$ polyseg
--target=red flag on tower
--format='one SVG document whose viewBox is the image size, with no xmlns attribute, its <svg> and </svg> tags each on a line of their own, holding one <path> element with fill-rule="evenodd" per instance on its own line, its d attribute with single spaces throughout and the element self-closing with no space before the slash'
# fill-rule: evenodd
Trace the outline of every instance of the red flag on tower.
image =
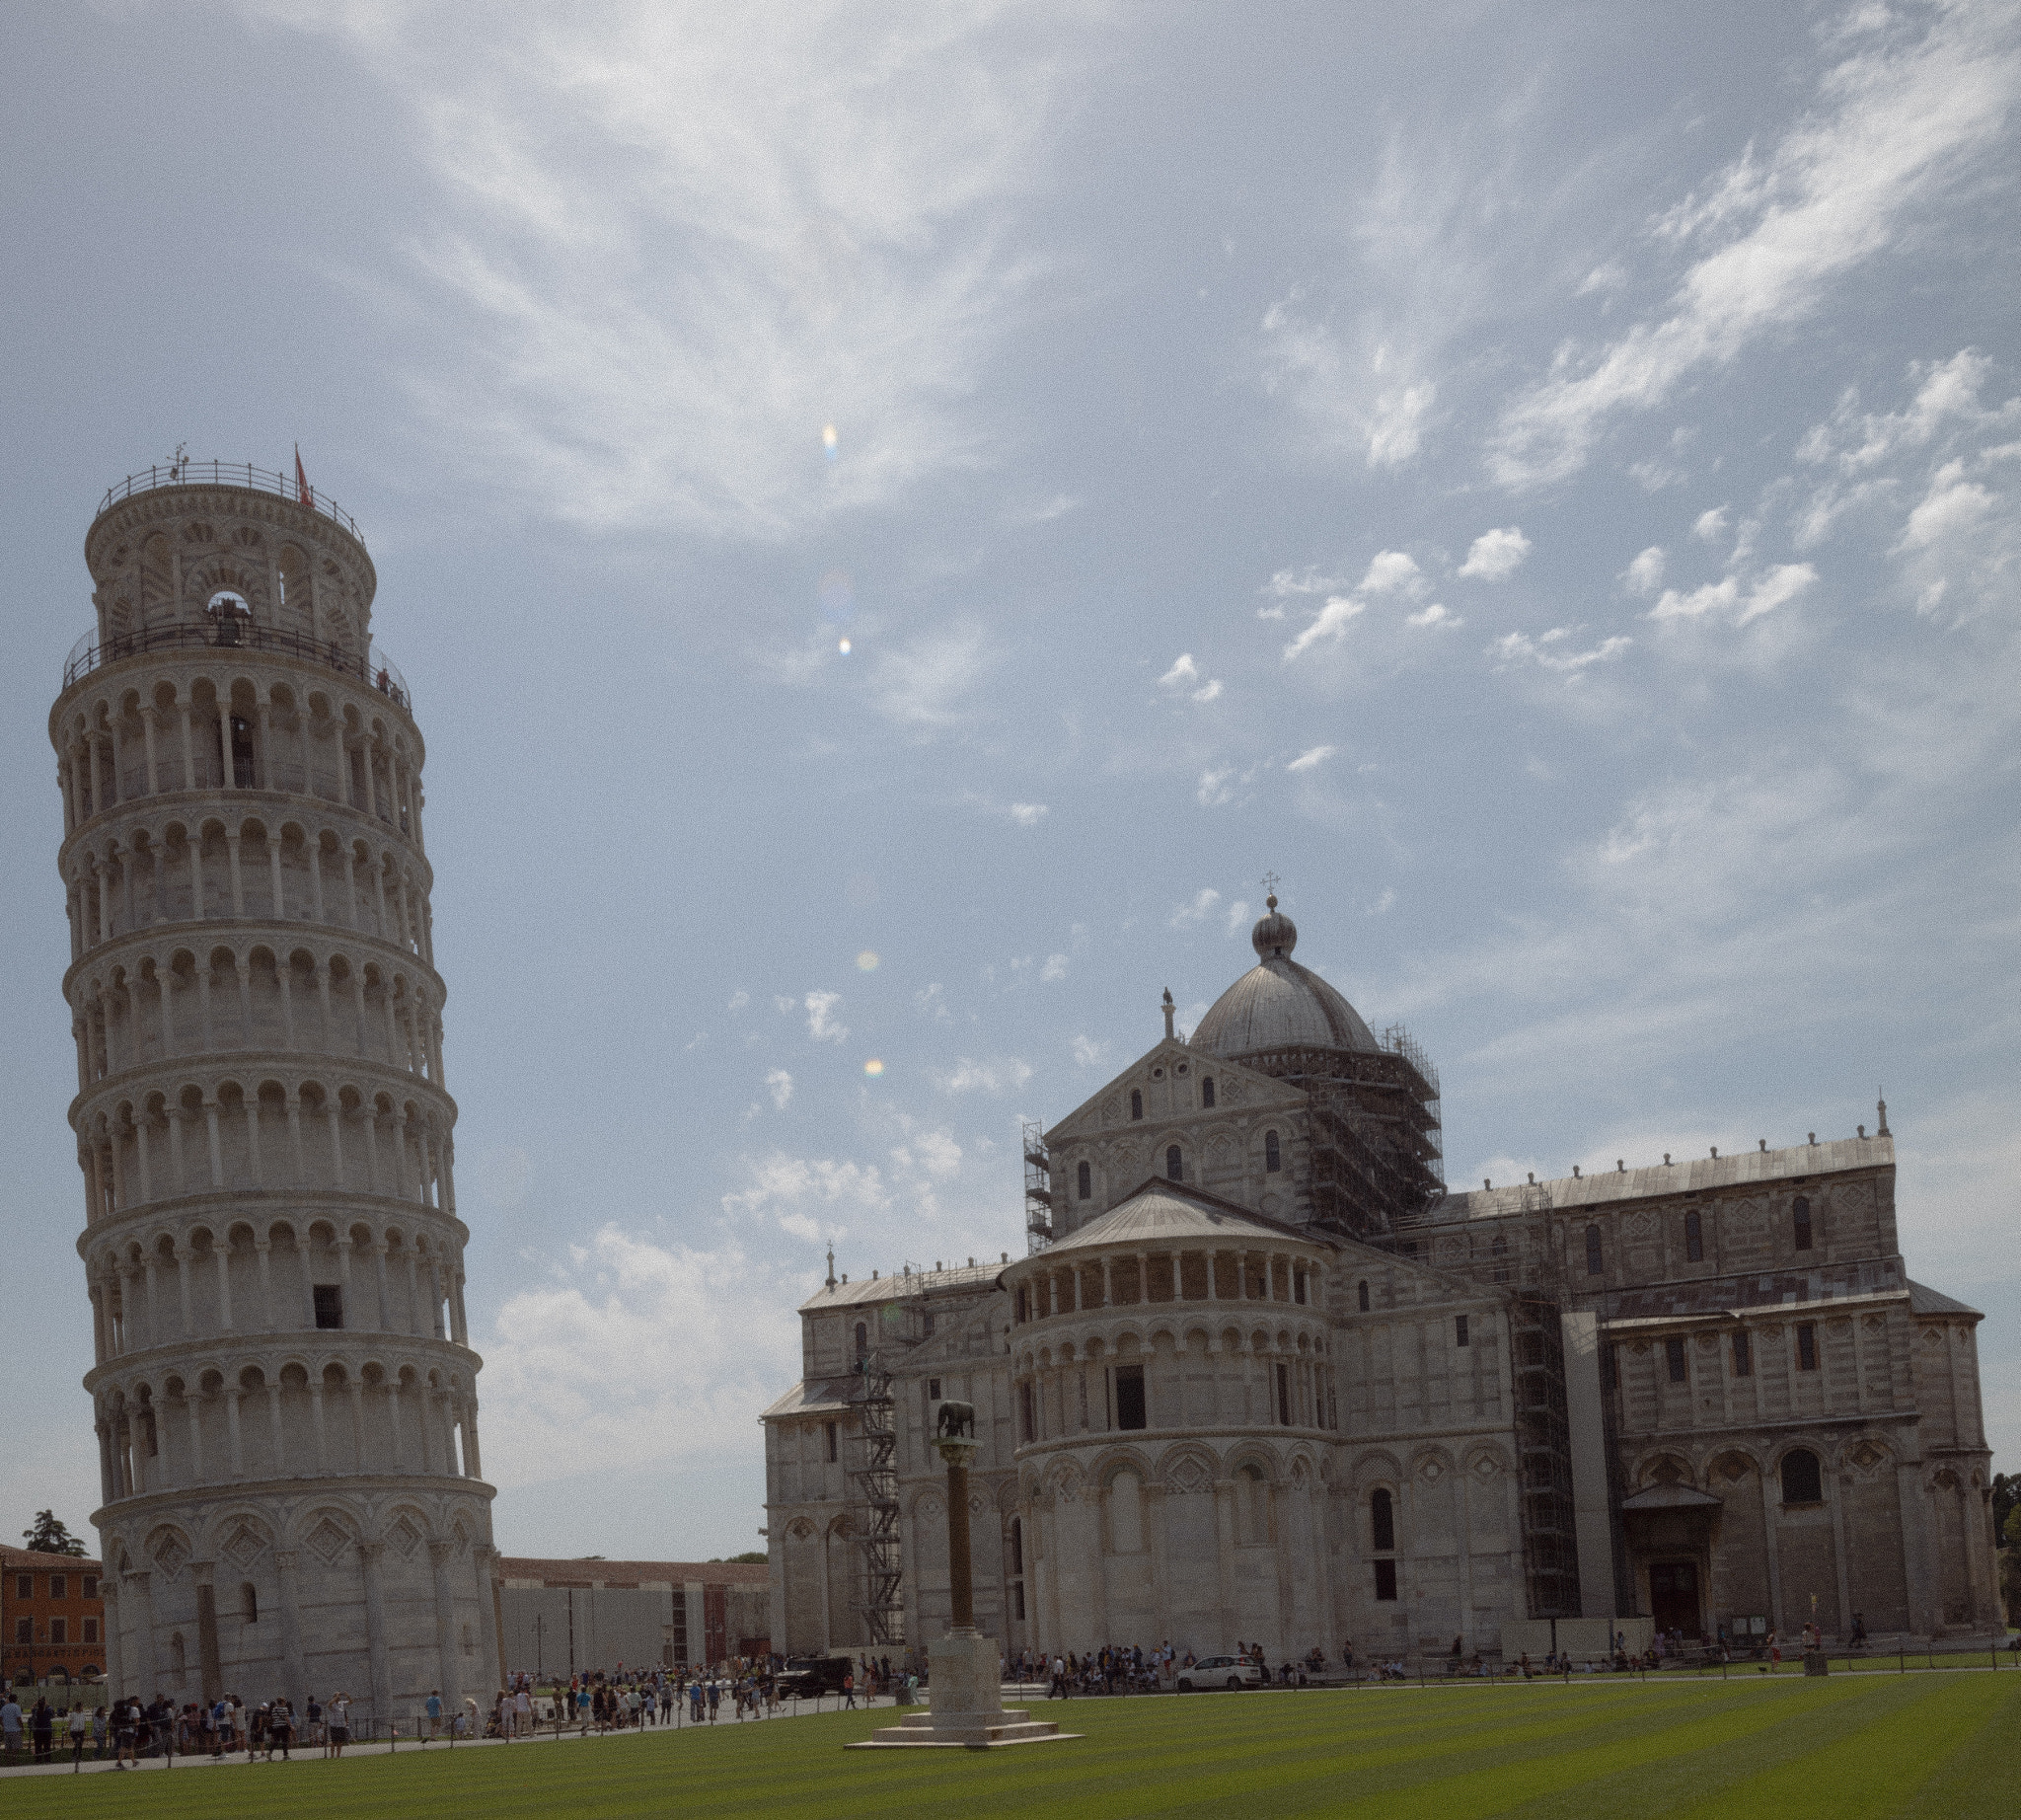
<svg viewBox="0 0 2021 1820">
<path fill-rule="evenodd" d="M 295 463 L 298 493 L 298 502 L 306 506 L 313 504 L 313 493 L 307 479 L 299 451 L 299 445 L 295 444 Z"/>
</svg>

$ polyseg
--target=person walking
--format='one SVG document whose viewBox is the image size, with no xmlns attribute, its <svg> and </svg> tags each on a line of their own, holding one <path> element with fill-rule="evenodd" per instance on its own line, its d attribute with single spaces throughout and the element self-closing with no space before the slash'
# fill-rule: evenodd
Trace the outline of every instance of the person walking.
<svg viewBox="0 0 2021 1820">
<path fill-rule="evenodd" d="M 432 1689 L 425 1703 L 425 1710 L 428 1721 L 428 1737 L 432 1738 L 439 1735 L 443 1709 L 439 1689 Z"/>
<path fill-rule="evenodd" d="M 113 1717 L 113 1732 L 115 1748 L 115 1767 L 121 1769 L 130 1766 L 137 1769 L 136 1741 L 139 1722 L 139 1708 L 137 1704 L 128 1699 L 116 1703 Z"/>
<path fill-rule="evenodd" d="M 72 1708 L 68 1715 L 68 1737 L 72 1752 L 74 1771 L 80 1772 L 86 1745 L 91 1740 L 93 1729 L 93 1715 L 80 1706 Z"/>
<path fill-rule="evenodd" d="M 291 1762 L 291 1746 L 293 1741 L 294 1717 L 291 1703 L 283 1696 L 273 1703 L 268 1714 L 266 1737 L 266 1760 L 271 1763 L 275 1747 L 280 1750 L 283 1762 Z"/>
<path fill-rule="evenodd" d="M 843 1690 L 845 1697 L 845 1709 L 852 1709 L 856 1707 L 855 1690 L 856 1682 L 854 1670 L 846 1670 L 843 1680 Z"/>
<path fill-rule="evenodd" d="M 0 1762 L 11 1762 L 22 1752 L 23 1720 L 22 1708 L 11 1691 L 4 1691 L 0 1696 Z"/>
<path fill-rule="evenodd" d="M 333 1696 L 327 1710 L 327 1734 L 331 1757 L 338 1758 L 349 1739 L 349 1726 L 350 1701 L 346 1693 L 339 1691 Z"/>
<path fill-rule="evenodd" d="M 54 1712 L 45 1696 L 38 1698 L 31 1715 L 30 1724 L 34 1761 L 38 1764 L 45 1764 L 51 1761 L 54 1723 Z"/>
<path fill-rule="evenodd" d="M 711 1675 L 707 1688 L 708 1714 L 709 1722 L 712 1724 L 717 1721 L 721 1690 L 719 1680 Z"/>
</svg>

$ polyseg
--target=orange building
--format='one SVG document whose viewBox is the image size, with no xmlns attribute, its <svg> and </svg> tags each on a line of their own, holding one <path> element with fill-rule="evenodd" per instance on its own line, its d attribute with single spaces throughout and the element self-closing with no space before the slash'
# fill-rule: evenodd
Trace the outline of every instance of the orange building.
<svg viewBox="0 0 2021 1820">
<path fill-rule="evenodd" d="M 101 1677 L 105 1663 L 105 1608 L 100 1592 L 101 1564 L 95 1559 L 36 1552 L 0 1545 L 0 1680 L 20 1692 L 44 1683 L 59 1687 Z"/>
</svg>

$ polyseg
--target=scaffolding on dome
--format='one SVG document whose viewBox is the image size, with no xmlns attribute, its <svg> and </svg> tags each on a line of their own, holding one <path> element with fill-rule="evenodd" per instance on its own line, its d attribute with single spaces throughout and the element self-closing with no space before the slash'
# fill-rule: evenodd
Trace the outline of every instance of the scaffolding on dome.
<svg viewBox="0 0 2021 1820">
<path fill-rule="evenodd" d="M 1248 1064 L 1307 1093 L 1311 1112 L 1310 1139 L 1310 1225 L 1365 1241 L 1416 1222 L 1444 1196 L 1440 1092 L 1435 1068 L 1400 1024 L 1386 1029 L 1377 1050 L 1298 1049 L 1242 1058 Z"/>
</svg>

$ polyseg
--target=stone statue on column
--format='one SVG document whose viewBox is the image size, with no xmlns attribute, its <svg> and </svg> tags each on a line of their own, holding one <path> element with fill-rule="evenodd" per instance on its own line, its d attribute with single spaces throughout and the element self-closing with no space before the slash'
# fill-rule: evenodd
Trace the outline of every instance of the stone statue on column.
<svg viewBox="0 0 2021 1820">
<path fill-rule="evenodd" d="M 978 1448 L 973 1404 L 945 1400 L 936 1406 L 934 1444 L 946 1467 L 950 1623 L 947 1634 L 930 1646 L 929 1708 L 849 1748 L 951 1747 L 984 1749 L 1063 1739 L 1057 1724 L 1031 1720 L 1025 1711 L 1001 1706 L 1001 1662 L 997 1640 L 981 1632 L 974 1624 L 969 1496 L 969 1465 Z"/>
</svg>

